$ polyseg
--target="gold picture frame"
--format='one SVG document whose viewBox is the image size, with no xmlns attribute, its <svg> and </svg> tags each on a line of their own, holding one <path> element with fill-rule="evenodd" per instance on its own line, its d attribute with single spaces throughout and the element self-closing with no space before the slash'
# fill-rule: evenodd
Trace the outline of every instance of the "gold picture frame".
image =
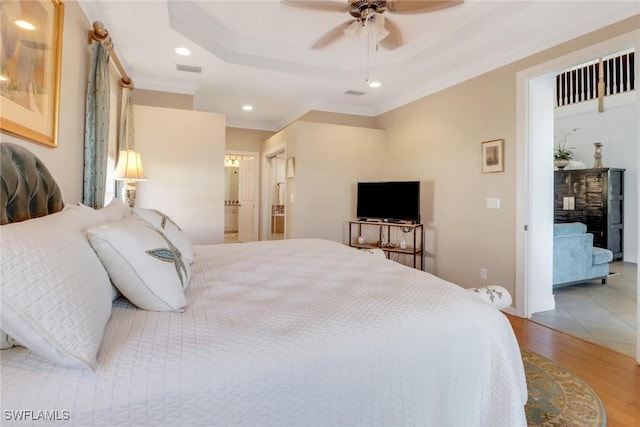
<svg viewBox="0 0 640 427">
<path fill-rule="evenodd" d="M 486 141 L 481 143 L 482 151 L 482 173 L 504 172 L 504 139 L 497 139 L 499 140 Z"/>
<path fill-rule="evenodd" d="M 0 5 L 0 23 L 2 48 L 0 59 L 0 101 L 2 105 L 0 116 L 0 131 L 15 135 L 24 139 L 52 147 L 57 147 L 57 137 L 60 91 L 62 40 L 64 13 L 64 5 L 61 0 L 22 0 L 18 1 L 3 1 Z"/>
</svg>

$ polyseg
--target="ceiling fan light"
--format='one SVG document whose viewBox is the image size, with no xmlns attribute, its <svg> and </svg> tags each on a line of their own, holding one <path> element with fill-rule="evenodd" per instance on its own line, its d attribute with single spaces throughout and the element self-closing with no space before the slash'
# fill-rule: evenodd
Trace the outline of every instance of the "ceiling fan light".
<svg viewBox="0 0 640 427">
<path fill-rule="evenodd" d="M 368 33 L 374 35 L 384 30 L 385 19 L 383 15 L 378 13 L 370 13 L 366 18 L 364 25 L 365 28 Z M 387 34 L 388 36 L 388 31 Z"/>
<path fill-rule="evenodd" d="M 377 32 L 377 40 L 378 42 L 382 40 L 387 37 L 390 33 L 387 29 L 383 28 Z"/>
<path fill-rule="evenodd" d="M 358 40 L 360 35 L 362 31 L 362 26 L 359 21 L 353 21 L 350 25 L 345 28 L 343 32 L 346 35 L 350 38 L 356 40 Z"/>
</svg>

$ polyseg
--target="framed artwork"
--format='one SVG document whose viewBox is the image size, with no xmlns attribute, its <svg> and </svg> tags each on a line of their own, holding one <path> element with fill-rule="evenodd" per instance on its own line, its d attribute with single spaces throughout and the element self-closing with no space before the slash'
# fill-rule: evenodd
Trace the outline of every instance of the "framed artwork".
<svg viewBox="0 0 640 427">
<path fill-rule="evenodd" d="M 291 157 L 287 159 L 286 170 L 286 177 L 289 178 L 294 178 L 295 176 L 295 157 Z"/>
<path fill-rule="evenodd" d="M 0 6 L 0 25 L 2 49 L 0 51 L 0 100 L 2 104 L 0 115 L 0 130 L 34 142 L 53 147 L 57 147 L 58 111 L 60 92 L 61 56 L 64 6 L 61 0 L 18 0 L 14 1 L 1 1 Z"/>
<path fill-rule="evenodd" d="M 503 138 L 498 140 L 487 141 L 481 143 L 482 149 L 482 173 L 500 172 L 504 172 L 504 142 Z"/>
</svg>

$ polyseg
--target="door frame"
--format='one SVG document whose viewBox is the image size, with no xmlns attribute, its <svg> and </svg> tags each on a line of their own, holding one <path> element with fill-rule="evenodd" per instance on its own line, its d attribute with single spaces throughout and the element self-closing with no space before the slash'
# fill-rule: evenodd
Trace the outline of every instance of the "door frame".
<svg viewBox="0 0 640 427">
<path fill-rule="evenodd" d="M 237 150 L 225 150 L 225 155 L 253 156 L 257 162 L 258 170 L 254 177 L 253 183 L 252 184 L 254 188 L 254 193 L 256 200 L 254 200 L 254 229 L 257 236 L 257 240 L 259 240 L 259 210 L 261 196 L 260 191 L 260 153 L 258 152 Z"/>
<path fill-rule="evenodd" d="M 542 269 L 546 275 L 550 275 L 548 263 L 543 259 L 540 263 L 535 248 L 552 248 L 553 244 L 552 226 L 547 218 L 539 218 L 535 204 L 539 200 L 552 194 L 553 187 L 547 189 L 542 185 L 535 185 L 538 179 L 546 180 L 541 174 L 549 173 L 546 166 L 541 168 L 533 161 L 550 156 L 546 145 L 536 145 L 539 136 L 536 132 L 537 125 L 532 127 L 532 119 L 538 117 L 548 117 L 548 112 L 536 100 L 535 90 L 539 90 L 548 75 L 590 60 L 630 48 L 640 53 L 640 30 L 635 30 L 518 72 L 516 76 L 516 267 L 516 283 L 515 314 L 528 319 L 536 308 L 534 299 L 536 278 Z M 638 316 L 636 361 L 640 362 L 640 316 Z M 636 87 L 636 108 L 640 118 L 640 90 Z M 636 183 L 636 189 L 640 197 L 640 174 Z M 638 82 L 638 67 L 636 62 L 636 82 Z M 640 164 L 640 147 L 638 147 L 638 161 Z M 638 135 L 640 135 L 640 120 L 638 120 Z M 638 299 L 638 313 L 640 313 L 640 299 Z M 637 279 L 640 287 L 640 271 Z M 640 229 L 637 236 L 640 242 Z"/>
</svg>

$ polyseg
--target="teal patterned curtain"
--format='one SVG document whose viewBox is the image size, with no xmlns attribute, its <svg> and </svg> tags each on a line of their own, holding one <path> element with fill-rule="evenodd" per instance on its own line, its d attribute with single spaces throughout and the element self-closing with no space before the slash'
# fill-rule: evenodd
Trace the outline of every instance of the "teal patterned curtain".
<svg viewBox="0 0 640 427">
<path fill-rule="evenodd" d="M 101 43 L 93 42 L 86 103 L 84 155 L 83 204 L 96 208 L 101 208 L 104 204 L 108 147 L 110 94 L 109 83 L 109 55 L 105 46 Z"/>
</svg>

